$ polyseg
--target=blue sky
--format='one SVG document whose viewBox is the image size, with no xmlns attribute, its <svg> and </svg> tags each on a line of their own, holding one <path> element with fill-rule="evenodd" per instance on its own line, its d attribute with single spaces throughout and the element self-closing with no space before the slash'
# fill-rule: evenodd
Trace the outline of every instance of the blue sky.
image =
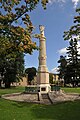
<svg viewBox="0 0 80 120">
<path fill-rule="evenodd" d="M 63 37 L 64 31 L 70 30 L 69 29 L 73 24 L 74 26 L 73 20 L 74 16 L 78 14 L 75 11 L 76 8 L 80 7 L 80 0 L 49 0 L 49 2 L 47 6 L 47 9 L 45 10 L 44 11 L 40 3 L 37 7 L 37 8 L 30 13 L 29 13 L 34 26 L 35 26 L 34 34 L 37 33 L 39 34 L 40 33 L 39 30 L 39 25 L 44 25 L 45 27 L 46 46 L 47 50 L 47 65 L 49 72 L 53 72 L 54 73 L 56 69 L 59 64 L 57 63 L 58 59 L 59 61 L 60 55 L 64 55 L 66 50 L 65 48 L 69 45 L 68 41 L 64 41 Z M 38 59 L 39 51 L 34 51 L 32 55 L 28 55 L 28 53 L 25 57 L 25 66 L 26 68 L 30 67 L 34 67 L 38 68 Z M 34 40 L 37 44 L 39 47 L 39 41 L 38 39 L 34 39 Z"/>
</svg>

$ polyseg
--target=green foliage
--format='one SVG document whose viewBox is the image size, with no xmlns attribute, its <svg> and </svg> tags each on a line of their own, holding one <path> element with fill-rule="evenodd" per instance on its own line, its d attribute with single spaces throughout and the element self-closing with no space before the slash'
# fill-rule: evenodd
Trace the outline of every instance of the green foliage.
<svg viewBox="0 0 80 120">
<path fill-rule="evenodd" d="M 80 62 L 79 55 L 80 57 L 79 52 L 80 47 L 79 49 L 77 46 L 77 39 L 75 38 L 73 39 L 71 39 L 69 43 L 71 45 L 66 49 L 68 50 L 67 55 L 68 53 L 67 65 L 68 63 L 67 68 L 67 73 L 69 73 L 68 75 L 71 77 L 69 78 L 71 82 L 73 85 L 73 86 L 75 85 L 73 84 L 78 85 L 78 82 L 80 82 L 79 80 L 80 78 L 80 71 L 79 73 L 80 69 Z M 69 69 L 69 72 L 68 71 Z"/>
<path fill-rule="evenodd" d="M 76 8 L 76 11 L 79 15 L 74 17 L 74 21 L 75 25 L 74 26 L 70 26 L 72 27 L 68 30 L 70 31 L 65 31 L 64 34 L 63 38 L 64 36 L 64 40 L 67 40 L 72 39 L 73 36 L 79 37 L 76 39 L 80 40 L 80 9 L 79 7 L 77 10 Z"/>
<path fill-rule="evenodd" d="M 74 21 L 75 25 L 70 28 L 69 31 L 64 32 L 64 40 L 69 40 L 69 47 L 67 49 L 68 59 L 66 59 L 66 65 L 62 66 L 60 63 L 59 70 L 60 74 L 60 78 L 64 77 L 62 78 L 64 78 L 64 82 L 67 83 L 71 83 L 73 84 L 73 88 L 76 84 L 77 86 L 80 81 L 80 59 L 79 50 L 80 48 L 77 47 L 78 43 L 77 43 L 79 39 L 80 41 L 80 8 L 78 9 L 76 9 L 76 11 L 79 15 L 75 17 L 74 16 Z M 59 60 L 58 62 L 62 63 L 60 62 L 62 61 L 63 64 L 63 61 L 62 60 Z"/>
<path fill-rule="evenodd" d="M 10 86 L 10 83 L 15 81 L 18 78 L 19 81 L 20 75 L 21 75 L 24 68 L 23 65 L 24 64 L 23 57 L 22 58 L 23 53 L 30 54 L 32 54 L 33 50 L 39 49 L 38 48 L 35 42 L 32 41 L 32 33 L 34 28 L 29 15 L 28 12 L 30 12 L 35 9 L 37 5 L 39 2 L 39 0 L 23 0 L 25 1 L 19 0 L 0 0 L 0 34 L 0 61 L 1 59 L 0 68 L 0 74 L 5 77 L 4 78 L 3 82 L 4 82 Z M 41 2 L 44 9 L 46 8 L 46 3 L 47 5 L 48 0 L 42 0 Z M 20 55 L 21 59 L 19 57 Z"/>
<path fill-rule="evenodd" d="M 36 77 L 36 72 L 37 72 L 35 67 L 31 67 L 33 68 L 27 68 L 25 71 L 25 72 L 28 76 L 28 83 L 31 84 L 31 82 L 34 78 L 35 75 Z"/>
<path fill-rule="evenodd" d="M 79 73 L 80 69 L 79 71 L 80 67 L 80 62 L 79 55 L 80 57 L 79 52 L 79 48 L 77 46 L 77 39 L 75 38 L 73 39 L 71 39 L 69 43 L 70 43 L 70 46 L 67 48 L 68 52 L 67 51 L 68 57 L 68 61 L 67 72 L 70 74 L 67 74 L 71 77 L 70 78 L 69 77 L 70 81 L 73 85 L 74 87 L 74 84 L 77 85 L 79 81 L 80 77 L 80 71 Z M 69 73 L 68 71 L 69 69 Z"/>
<path fill-rule="evenodd" d="M 16 1 L 18 0 L 10 0 L 12 1 L 8 0 L 0 0 L 0 3 L 2 3 L 2 7 L 4 7 L 5 11 L 9 11 L 13 9 L 11 8 L 15 7 L 13 6 L 16 5 L 20 4 L 21 0 Z M 24 4 L 22 8 L 26 8 L 27 12 L 28 10 L 31 11 L 36 7 L 40 0 L 24 0 Z M 41 3 L 44 9 L 46 9 L 46 6 L 48 2 L 48 0 L 41 0 Z"/>
<path fill-rule="evenodd" d="M 60 60 L 57 62 L 60 63 L 59 70 L 59 78 L 63 79 L 61 78 L 63 78 L 64 80 L 64 84 L 72 83 L 73 85 L 73 87 L 77 85 L 78 85 L 78 84 L 80 81 L 80 60 L 79 55 L 80 57 L 79 52 L 79 48 L 77 46 L 77 41 L 75 37 L 73 40 L 72 38 L 69 42 L 70 45 L 69 46 L 67 49 L 68 59 L 64 59 L 66 58 L 62 56 L 60 56 Z"/>
<path fill-rule="evenodd" d="M 60 56 L 60 60 L 58 60 L 58 63 L 61 65 L 58 66 L 59 70 L 58 69 L 59 74 L 59 78 L 64 79 L 65 78 L 65 74 L 67 63 L 66 57 L 64 56 Z"/>
<path fill-rule="evenodd" d="M 21 53 L 16 53 L 16 55 L 17 55 L 15 60 L 12 59 L 10 55 L 10 57 L 4 56 L 4 53 L 3 56 L 1 54 L 0 58 L 1 62 L 0 67 L 0 71 L 2 78 L 3 83 L 5 83 L 5 87 L 10 87 L 11 82 L 12 83 L 20 80 L 22 75 L 23 75 L 24 65 L 24 55 Z"/>
</svg>

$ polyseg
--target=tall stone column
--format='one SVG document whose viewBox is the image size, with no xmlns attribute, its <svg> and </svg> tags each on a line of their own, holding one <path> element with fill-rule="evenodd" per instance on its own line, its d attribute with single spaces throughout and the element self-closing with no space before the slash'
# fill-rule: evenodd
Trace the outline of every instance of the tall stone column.
<svg viewBox="0 0 80 120">
<path fill-rule="evenodd" d="M 44 35 L 44 28 L 45 30 L 44 26 L 40 25 L 39 27 L 40 31 L 39 45 L 40 50 L 39 51 L 39 64 L 37 78 L 37 84 L 39 85 L 39 89 L 41 93 L 46 93 L 50 91 L 49 78 L 49 74 L 48 69 L 46 63 L 46 57 L 47 59 L 46 54 L 46 39 Z"/>
</svg>

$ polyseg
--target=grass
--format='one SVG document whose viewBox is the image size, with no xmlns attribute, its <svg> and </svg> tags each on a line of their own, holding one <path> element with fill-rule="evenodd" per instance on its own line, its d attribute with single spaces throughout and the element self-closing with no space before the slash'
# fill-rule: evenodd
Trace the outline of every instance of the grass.
<svg viewBox="0 0 80 120">
<path fill-rule="evenodd" d="M 0 89 L 0 95 L 7 94 L 15 93 L 22 92 L 26 89 L 23 87 L 12 87 L 8 89 Z"/>
<path fill-rule="evenodd" d="M 6 100 L 0 99 L 0 120 L 79 120 L 80 118 L 80 101 L 70 102 L 63 103 L 54 105 L 41 105 L 37 104 L 23 103 L 15 102 Z"/>
<path fill-rule="evenodd" d="M 76 101 L 70 102 L 61 103 L 53 105 L 42 105 L 38 104 L 26 103 L 16 102 L 2 99 L 1 97 L 0 100 L 0 120 L 79 120 L 80 118 L 80 101 Z M 0 94 L 2 95 L 3 94 L 15 92 L 24 91 L 24 88 L 20 87 L 19 88 L 15 88 L 0 90 Z M 69 89 L 67 88 L 63 88 L 67 91 Z M 78 92 L 78 89 L 77 90 Z"/>
<path fill-rule="evenodd" d="M 60 88 L 65 91 L 63 92 L 70 93 L 80 93 L 80 87 L 72 88 L 66 87 Z"/>
</svg>

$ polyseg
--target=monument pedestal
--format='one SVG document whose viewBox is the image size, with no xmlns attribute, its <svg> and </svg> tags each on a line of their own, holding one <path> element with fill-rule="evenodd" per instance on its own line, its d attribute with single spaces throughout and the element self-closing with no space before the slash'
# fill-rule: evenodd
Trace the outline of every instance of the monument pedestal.
<svg viewBox="0 0 80 120">
<path fill-rule="evenodd" d="M 51 88 L 49 84 L 41 84 L 36 86 L 38 87 L 38 92 L 40 92 L 42 94 L 50 92 Z"/>
<path fill-rule="evenodd" d="M 48 93 L 50 90 L 49 78 L 49 74 L 48 69 L 44 64 L 44 66 L 42 65 L 38 67 L 37 81 L 38 86 L 39 90 L 39 92 L 44 93 Z"/>
</svg>

